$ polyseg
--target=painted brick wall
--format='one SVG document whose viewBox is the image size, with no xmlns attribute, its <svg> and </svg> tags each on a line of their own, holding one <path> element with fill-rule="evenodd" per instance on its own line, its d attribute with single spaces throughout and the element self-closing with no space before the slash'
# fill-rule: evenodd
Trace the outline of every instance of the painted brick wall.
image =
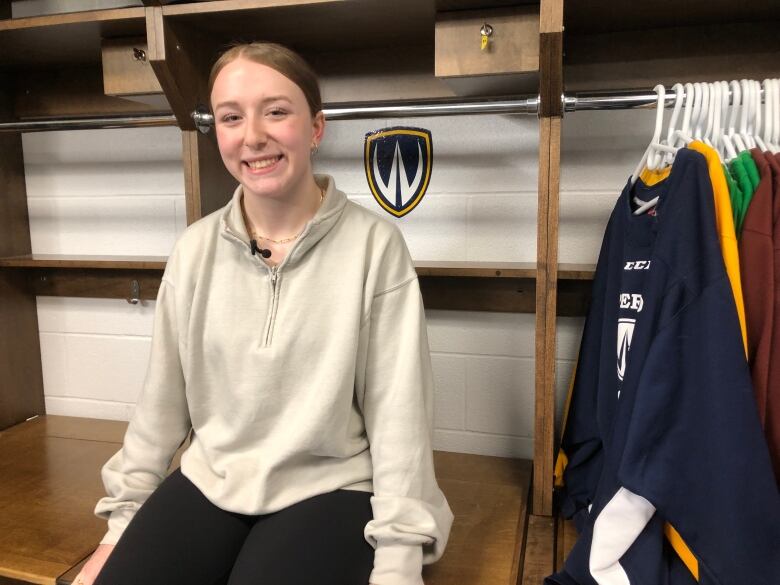
<svg viewBox="0 0 780 585">
<path fill-rule="evenodd" d="M 389 125 L 417 125 L 433 131 L 434 168 L 428 193 L 414 212 L 398 221 L 415 260 L 534 261 L 536 252 L 537 120 L 531 116 L 468 116 L 442 118 L 329 122 L 325 141 L 316 159 L 316 171 L 330 173 L 350 198 L 379 214 L 386 214 L 368 194 L 362 159 L 364 133 Z M 23 138 L 33 252 L 38 253 L 168 255 L 176 237 L 186 227 L 180 134 L 175 128 L 28 133 Z M 436 384 L 435 445 L 437 449 L 526 458 L 532 457 L 534 372 L 534 315 L 428 310 L 427 317 Z M 128 420 L 146 374 L 155 302 L 132 305 L 123 300 L 38 297 L 38 308 L 47 412 L 51 413 Z M 564 120 L 560 254 L 562 262 L 595 263 L 606 220 L 622 185 L 640 157 L 653 120 L 647 112 L 573 113 Z M 558 342 L 558 405 L 560 411 L 580 336 L 583 318 L 560 318 Z"/>
</svg>

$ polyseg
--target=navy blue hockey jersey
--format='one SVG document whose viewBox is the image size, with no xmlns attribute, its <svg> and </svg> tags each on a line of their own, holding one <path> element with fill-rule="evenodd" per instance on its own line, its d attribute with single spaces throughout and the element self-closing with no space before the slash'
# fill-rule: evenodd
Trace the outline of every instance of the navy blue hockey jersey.
<svg viewBox="0 0 780 585">
<path fill-rule="evenodd" d="M 685 148 L 678 153 L 669 177 L 653 187 L 627 184 L 610 217 L 599 258 L 562 445 L 568 462 L 563 474 L 564 484 L 558 494 L 563 515 L 574 518 L 581 535 L 560 572 L 546 579 L 548 585 L 678 585 L 696 582 L 663 540 L 664 522 L 670 522 L 697 557 L 700 583 L 723 585 L 777 585 L 780 581 L 780 501 L 756 409 L 733 296 L 725 270 L 714 223 L 713 194 L 704 156 Z M 645 200 L 660 196 L 652 213 L 633 216 L 633 195 Z"/>
</svg>

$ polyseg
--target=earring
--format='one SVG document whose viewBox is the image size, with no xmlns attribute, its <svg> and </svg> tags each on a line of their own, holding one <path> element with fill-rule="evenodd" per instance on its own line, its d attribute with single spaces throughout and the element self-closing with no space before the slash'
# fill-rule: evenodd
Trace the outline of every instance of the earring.
<svg viewBox="0 0 780 585">
<path fill-rule="evenodd" d="M 315 156 L 318 151 L 318 146 L 316 143 L 312 145 L 311 151 L 311 155 L 312 157 Z"/>
</svg>

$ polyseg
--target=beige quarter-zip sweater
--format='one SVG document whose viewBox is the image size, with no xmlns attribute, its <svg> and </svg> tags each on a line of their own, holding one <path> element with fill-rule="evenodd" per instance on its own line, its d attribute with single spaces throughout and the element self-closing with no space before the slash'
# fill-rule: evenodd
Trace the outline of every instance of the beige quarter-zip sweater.
<svg viewBox="0 0 780 585">
<path fill-rule="evenodd" d="M 348 199 L 329 175 L 316 175 L 317 182 L 326 189 L 325 199 L 281 264 L 272 268 L 252 252 L 240 209 L 240 185 L 227 205 L 187 227 L 177 240 L 165 268 L 157 298 L 150 359 L 144 384 L 121 449 L 101 468 L 107 495 L 96 504 L 95 515 L 108 520 L 108 531 L 100 543 L 116 543 L 137 510 L 164 479 L 174 454 L 192 428 L 195 435 L 181 459 L 181 471 L 216 505 L 225 510 L 252 515 L 274 512 L 310 497 L 340 488 L 372 492 L 373 519 L 365 526 L 364 537 L 375 550 L 375 565 L 369 581 L 378 585 L 420 585 L 422 565 L 438 561 L 446 545 L 454 516 L 435 479 L 432 455 L 432 373 L 423 306 L 415 269 L 399 228 Z"/>
</svg>

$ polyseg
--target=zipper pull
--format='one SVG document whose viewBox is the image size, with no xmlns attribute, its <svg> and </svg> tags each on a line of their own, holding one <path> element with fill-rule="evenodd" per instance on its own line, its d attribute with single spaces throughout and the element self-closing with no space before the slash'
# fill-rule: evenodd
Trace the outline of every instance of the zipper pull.
<svg viewBox="0 0 780 585">
<path fill-rule="evenodd" d="M 273 286 L 275 286 L 277 277 L 277 267 L 273 267 L 272 269 L 271 280 Z"/>
</svg>

